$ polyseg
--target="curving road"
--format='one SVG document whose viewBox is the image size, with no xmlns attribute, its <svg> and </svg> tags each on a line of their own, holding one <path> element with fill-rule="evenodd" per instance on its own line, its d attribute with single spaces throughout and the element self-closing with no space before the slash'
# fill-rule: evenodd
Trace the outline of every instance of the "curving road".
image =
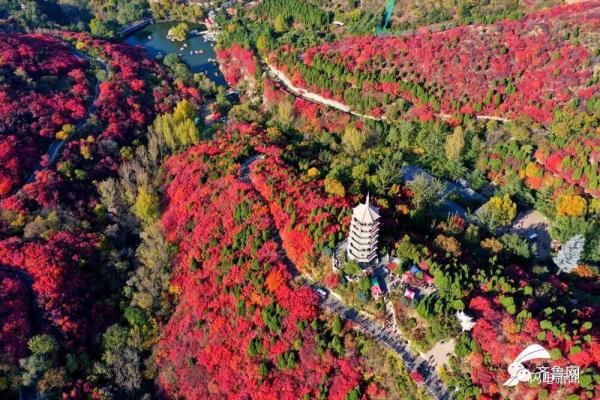
<svg viewBox="0 0 600 400">
<path fill-rule="evenodd" d="M 0 271 L 2 271 L 9 274 L 15 275 L 18 279 L 22 281 L 31 293 L 32 289 L 33 279 L 29 274 L 22 270 L 8 267 L 5 266 L 0 264 Z"/>
<path fill-rule="evenodd" d="M 453 398 L 443 385 L 437 373 L 422 357 L 412 354 L 408 349 L 408 342 L 396 331 L 384 326 L 368 315 L 346 305 L 340 296 L 331 291 L 327 297 L 320 297 L 320 307 L 338 315 L 344 319 L 352 321 L 357 330 L 388 348 L 399 356 L 409 370 L 418 370 L 425 379 L 423 386 L 432 398 L 440 400 L 449 400 Z M 314 290 L 317 286 L 306 277 L 300 274 L 283 249 L 282 240 L 278 232 L 276 232 L 275 240 L 280 244 L 282 258 L 292 276 L 299 277 L 300 284 L 309 287 Z M 254 163 L 265 158 L 264 154 L 250 156 L 243 162 L 239 171 L 239 179 L 243 182 L 248 183 L 255 188 L 250 178 L 250 167 Z"/>
<path fill-rule="evenodd" d="M 293 95 L 304 99 L 310 102 L 327 106 L 352 115 L 365 119 L 380 121 L 385 120 L 385 117 L 375 117 L 370 115 L 358 113 L 352 110 L 350 106 L 332 99 L 327 98 L 319 94 L 295 86 L 284 73 L 261 59 L 260 63 L 271 79 L 282 84 L 286 91 Z"/>
</svg>

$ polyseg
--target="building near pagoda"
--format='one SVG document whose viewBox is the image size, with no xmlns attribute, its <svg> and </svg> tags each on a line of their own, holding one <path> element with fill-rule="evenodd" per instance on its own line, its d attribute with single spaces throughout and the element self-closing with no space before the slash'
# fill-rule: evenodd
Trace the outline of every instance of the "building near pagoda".
<svg viewBox="0 0 600 400">
<path fill-rule="evenodd" d="M 370 204 L 369 194 L 367 195 L 366 202 L 358 204 L 353 210 L 350 231 L 347 247 L 347 256 L 349 260 L 354 260 L 363 267 L 367 267 L 377 263 L 377 258 L 380 216 L 377 208 Z"/>
</svg>

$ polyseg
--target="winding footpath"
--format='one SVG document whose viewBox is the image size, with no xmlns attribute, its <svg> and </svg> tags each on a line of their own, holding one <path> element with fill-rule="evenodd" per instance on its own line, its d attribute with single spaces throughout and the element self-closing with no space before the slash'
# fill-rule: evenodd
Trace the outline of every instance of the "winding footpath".
<svg viewBox="0 0 600 400">
<path fill-rule="evenodd" d="M 32 288 L 33 280 L 31 276 L 24 271 L 19 269 L 11 268 L 4 265 L 0 264 L 0 271 L 16 276 L 27 288 L 31 295 L 32 291 Z"/>
<path fill-rule="evenodd" d="M 345 113 L 350 114 L 363 119 L 368 119 L 378 121 L 383 121 L 387 120 L 385 116 L 377 117 L 371 115 L 359 113 L 352 110 L 350 106 L 341 102 L 325 97 L 317 93 L 311 92 L 299 87 L 295 86 L 285 74 L 261 58 L 259 62 L 264 72 L 273 80 L 279 83 L 285 88 L 287 92 L 293 95 L 304 99 L 313 103 L 322 105 L 336 109 Z M 479 120 L 492 120 L 505 123 L 511 121 L 511 119 L 502 117 L 485 115 L 476 115 L 475 118 Z M 438 118 L 445 120 L 453 119 L 453 115 L 444 113 L 435 113 Z"/>
<path fill-rule="evenodd" d="M 329 295 L 324 298 L 320 297 L 320 307 L 338 315 L 343 319 L 352 321 L 355 328 L 365 335 L 370 337 L 381 345 L 386 347 L 398 355 L 403 361 L 408 371 L 417 370 L 424 378 L 423 386 L 431 397 L 438 400 L 452 400 L 451 396 L 442 383 L 436 371 L 426 363 L 423 358 L 410 352 L 408 348 L 408 343 L 397 331 L 385 327 L 370 316 L 345 304 L 340 296 L 329 289 Z M 301 285 L 309 287 L 314 290 L 318 286 L 298 271 L 283 249 L 282 240 L 277 230 L 274 238 L 281 248 L 280 254 L 291 275 L 299 280 Z M 254 186 L 250 176 L 252 164 L 265 158 L 265 154 L 251 156 L 243 162 L 239 171 L 239 180 L 249 184 L 261 196 Z"/>
<path fill-rule="evenodd" d="M 296 87 L 283 72 L 277 69 L 273 66 L 263 61 L 259 62 L 270 78 L 282 84 L 285 89 L 291 94 L 304 99 L 312 103 L 324 105 L 361 118 L 379 121 L 385 120 L 385 117 L 375 117 L 370 115 L 358 113 L 351 110 L 350 106 L 340 102 L 325 97 L 316 93 L 308 91 L 302 88 Z"/>
<path fill-rule="evenodd" d="M 57 161 L 61 154 L 66 142 L 74 137 L 69 137 L 64 139 L 55 139 L 50 145 L 46 154 L 49 159 L 46 166 L 42 166 L 39 162 L 27 179 L 26 183 L 34 182 L 36 173 L 41 170 L 53 165 Z M 97 108 L 95 104 L 100 92 L 100 80 L 96 78 L 96 81 L 93 98 L 90 107 L 87 108 L 86 114 L 75 126 L 77 132 L 84 128 L 87 123 L 89 116 L 96 112 Z M 96 61 L 101 68 L 106 72 L 109 72 L 106 63 L 102 60 L 90 56 L 75 49 L 73 53 L 79 57 L 88 60 L 90 63 Z"/>
</svg>

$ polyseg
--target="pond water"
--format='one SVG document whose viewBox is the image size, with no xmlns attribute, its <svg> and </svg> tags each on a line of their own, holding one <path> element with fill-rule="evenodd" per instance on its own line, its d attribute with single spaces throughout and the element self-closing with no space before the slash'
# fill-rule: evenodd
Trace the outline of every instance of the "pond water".
<svg viewBox="0 0 600 400">
<path fill-rule="evenodd" d="M 148 25 L 141 29 L 127 36 L 123 41 L 131 45 L 139 45 L 145 47 L 149 55 L 154 58 L 158 55 L 164 56 L 170 53 L 178 54 L 183 61 L 185 61 L 193 72 L 203 72 L 214 82 L 218 85 L 223 86 L 227 86 L 224 78 L 216 63 L 212 60 L 216 59 L 216 54 L 212 46 L 215 42 L 205 41 L 203 35 L 196 36 L 190 34 L 187 40 L 183 42 L 173 42 L 167 39 L 167 31 L 179 22 L 162 22 Z M 204 25 L 188 23 L 190 30 L 195 30 L 202 31 L 206 29 Z M 199 50 L 203 53 L 197 54 L 190 53 Z M 187 43 L 187 47 L 183 46 Z"/>
</svg>

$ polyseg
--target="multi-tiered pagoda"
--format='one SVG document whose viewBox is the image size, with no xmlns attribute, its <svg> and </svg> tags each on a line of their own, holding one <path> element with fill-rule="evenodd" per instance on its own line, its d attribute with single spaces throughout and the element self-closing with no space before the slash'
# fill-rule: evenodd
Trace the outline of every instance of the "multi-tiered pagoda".
<svg viewBox="0 0 600 400">
<path fill-rule="evenodd" d="M 356 261 L 364 267 L 368 267 L 377 261 L 379 222 L 380 216 L 377 208 L 370 204 L 369 197 L 367 194 L 366 203 L 361 203 L 353 209 L 353 212 L 347 249 L 347 253 L 348 259 Z"/>
</svg>

